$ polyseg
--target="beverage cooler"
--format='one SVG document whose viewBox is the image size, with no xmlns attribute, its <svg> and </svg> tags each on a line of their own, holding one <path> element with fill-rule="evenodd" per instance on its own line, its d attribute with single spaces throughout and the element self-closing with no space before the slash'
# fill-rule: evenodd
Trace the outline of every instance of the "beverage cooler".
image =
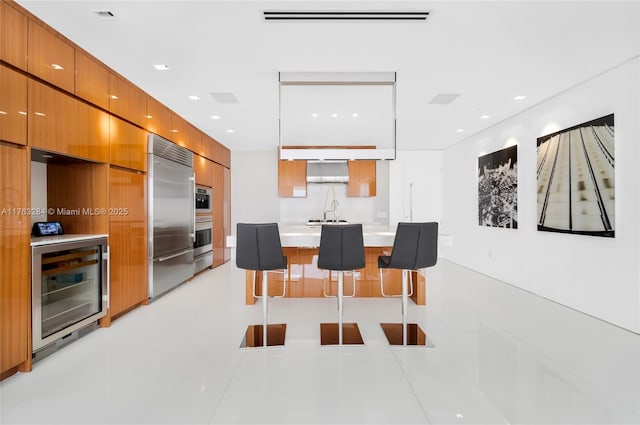
<svg viewBox="0 0 640 425">
<path fill-rule="evenodd" d="M 95 322 L 106 314 L 108 306 L 108 258 L 106 237 L 77 237 L 66 235 L 61 237 L 45 238 L 36 238 L 32 243 L 32 321 L 33 353 Z"/>
</svg>

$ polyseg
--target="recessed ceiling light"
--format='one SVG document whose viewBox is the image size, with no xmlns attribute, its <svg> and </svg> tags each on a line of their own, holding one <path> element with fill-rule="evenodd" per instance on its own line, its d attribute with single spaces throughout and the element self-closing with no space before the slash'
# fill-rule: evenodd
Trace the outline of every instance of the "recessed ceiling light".
<svg viewBox="0 0 640 425">
<path fill-rule="evenodd" d="M 156 64 L 154 65 L 153 65 L 155 69 L 162 71 L 170 69 L 168 65 L 162 64 Z"/>
<path fill-rule="evenodd" d="M 488 115 L 483 115 L 479 117 L 482 119 L 488 119 L 491 117 Z"/>
<path fill-rule="evenodd" d="M 231 133 L 235 133 L 235 130 L 233 129 L 227 129 L 226 132 Z"/>
<path fill-rule="evenodd" d="M 464 130 L 465 129 L 460 128 L 455 131 L 459 133 L 464 132 Z"/>
<path fill-rule="evenodd" d="M 52 68 L 56 70 L 64 70 L 64 67 L 58 64 L 53 63 L 49 66 Z"/>
<path fill-rule="evenodd" d="M 154 118 L 153 117 L 152 115 L 145 115 L 145 118 L 150 119 Z"/>
<path fill-rule="evenodd" d="M 527 97 L 523 95 L 518 95 L 514 97 L 513 100 L 517 101 L 522 100 L 523 100 Z"/>
<path fill-rule="evenodd" d="M 213 115 L 212 114 L 211 119 L 217 120 L 220 119 L 220 116 L 218 115 Z"/>
<path fill-rule="evenodd" d="M 315 118 L 316 117 L 319 115 L 317 113 L 314 113 L 310 115 Z"/>
<path fill-rule="evenodd" d="M 200 100 L 200 96 L 194 95 L 190 95 L 187 97 L 191 100 Z"/>
<path fill-rule="evenodd" d="M 355 118 L 359 116 L 359 114 L 357 113 L 353 113 L 352 116 L 353 117 Z"/>
<path fill-rule="evenodd" d="M 335 118 L 339 115 L 337 113 L 333 113 L 331 116 L 334 118 Z"/>
</svg>

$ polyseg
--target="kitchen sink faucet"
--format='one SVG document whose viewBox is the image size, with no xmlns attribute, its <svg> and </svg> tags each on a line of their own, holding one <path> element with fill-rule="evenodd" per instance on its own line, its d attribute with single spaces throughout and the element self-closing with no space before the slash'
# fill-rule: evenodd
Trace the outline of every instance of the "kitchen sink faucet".
<svg viewBox="0 0 640 425">
<path fill-rule="evenodd" d="M 330 185 L 325 198 L 323 213 L 323 221 L 328 221 L 327 213 L 333 213 L 333 221 L 338 222 L 338 215 L 339 203 L 336 198 L 334 189 L 333 185 Z M 331 202 L 328 204 L 329 198 L 329 194 L 331 194 Z"/>
</svg>

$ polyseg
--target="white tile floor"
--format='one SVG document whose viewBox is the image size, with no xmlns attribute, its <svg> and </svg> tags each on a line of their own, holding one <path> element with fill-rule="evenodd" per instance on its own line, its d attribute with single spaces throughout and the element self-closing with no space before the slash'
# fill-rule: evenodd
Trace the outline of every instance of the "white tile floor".
<svg viewBox="0 0 640 425">
<path fill-rule="evenodd" d="M 246 324 L 261 322 L 261 306 L 244 306 L 244 273 L 229 264 L 204 273 L 148 306 L 141 307 L 114 322 L 110 329 L 98 329 L 34 365 L 33 373 L 16 375 L 0 383 L 0 424 L 25 423 L 80 424 L 99 423 L 445 423 L 468 424 L 523 423 L 640 423 L 640 336 L 615 327 L 451 263 L 443 260 L 429 272 L 427 307 L 410 305 L 409 318 L 419 323 L 436 344 L 435 348 L 389 347 L 378 323 L 400 320 L 399 299 L 346 299 L 345 320 L 358 322 L 366 345 L 340 348 L 319 346 L 319 322 L 333 321 L 336 314 L 335 299 L 275 299 L 270 301 L 270 319 L 288 324 L 286 347 L 239 350 Z"/>
</svg>

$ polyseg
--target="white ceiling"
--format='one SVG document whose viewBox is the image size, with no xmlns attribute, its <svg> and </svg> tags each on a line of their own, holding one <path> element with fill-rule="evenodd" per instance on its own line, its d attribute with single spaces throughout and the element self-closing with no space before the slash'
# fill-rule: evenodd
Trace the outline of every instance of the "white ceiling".
<svg viewBox="0 0 640 425">
<path fill-rule="evenodd" d="M 274 149 L 278 144 L 278 72 L 319 71 L 397 72 L 397 149 L 442 149 L 640 54 L 640 1 L 246 1 L 100 1 L 18 0 L 18 3 L 198 127 L 233 150 Z M 426 22 L 333 21 L 317 22 L 264 22 L 261 10 L 427 10 L 432 13 Z M 431 105 L 427 102 L 440 93 L 461 93 L 450 105 Z M 209 92 L 232 92 L 240 103 L 217 103 Z M 110 10 L 116 17 L 107 21 L 97 16 L 95 10 Z M 153 64 L 169 64 L 170 71 L 155 71 Z M 187 95 L 200 95 L 199 101 L 188 100 Z M 525 100 L 513 101 L 515 95 L 527 95 Z"/>
</svg>

